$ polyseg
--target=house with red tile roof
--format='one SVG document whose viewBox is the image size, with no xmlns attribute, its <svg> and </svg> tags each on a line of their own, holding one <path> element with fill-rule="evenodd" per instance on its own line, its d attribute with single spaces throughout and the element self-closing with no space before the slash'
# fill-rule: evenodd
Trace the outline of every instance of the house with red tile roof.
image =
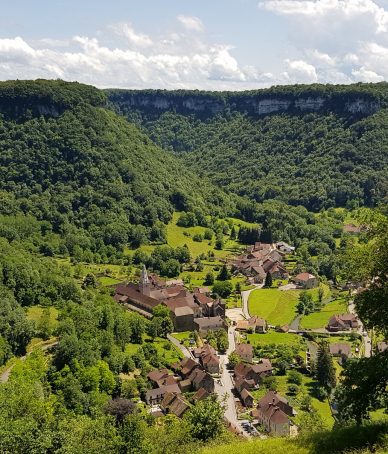
<svg viewBox="0 0 388 454">
<path fill-rule="evenodd" d="M 310 273 L 304 272 L 299 274 L 293 278 L 294 283 L 298 286 L 304 289 L 309 289 L 317 287 L 319 283 L 319 281 L 316 276 Z"/>
<path fill-rule="evenodd" d="M 327 330 L 333 332 L 344 331 L 353 329 L 357 329 L 359 327 L 359 323 L 357 317 L 353 314 L 347 313 L 340 315 L 334 315 L 330 318 L 327 326 Z"/>
<path fill-rule="evenodd" d="M 257 408 L 252 411 L 251 414 L 257 421 L 260 424 L 264 427 L 266 431 L 275 436 L 289 436 L 295 434 L 296 428 L 290 417 L 294 415 L 295 413 L 293 409 L 285 398 L 281 396 L 276 392 L 270 391 L 259 401 Z"/>
</svg>

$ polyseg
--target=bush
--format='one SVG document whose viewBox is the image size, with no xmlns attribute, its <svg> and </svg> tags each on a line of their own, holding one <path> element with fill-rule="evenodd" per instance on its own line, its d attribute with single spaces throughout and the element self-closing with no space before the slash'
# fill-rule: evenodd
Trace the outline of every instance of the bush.
<svg viewBox="0 0 388 454">
<path fill-rule="evenodd" d="M 301 385 L 303 380 L 303 378 L 302 374 L 294 370 L 290 370 L 288 373 L 288 377 L 287 378 L 288 383 L 296 384 L 297 385 Z"/>
<path fill-rule="evenodd" d="M 231 293 L 233 289 L 233 285 L 232 285 L 231 281 L 217 281 L 213 286 L 213 292 L 223 298 L 227 298 Z"/>
</svg>

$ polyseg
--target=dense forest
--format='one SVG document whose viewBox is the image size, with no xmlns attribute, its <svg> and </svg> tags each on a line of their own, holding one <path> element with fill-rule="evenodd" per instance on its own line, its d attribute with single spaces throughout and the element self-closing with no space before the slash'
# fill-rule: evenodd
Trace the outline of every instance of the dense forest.
<svg viewBox="0 0 388 454">
<path fill-rule="evenodd" d="M 52 252 L 78 254 L 85 252 L 90 256 L 112 257 L 127 244 L 138 245 L 150 239 L 157 240 L 162 234 L 162 224 L 169 221 L 174 210 L 185 210 L 218 216 L 235 213 L 235 202 L 223 192 L 187 171 L 181 163 L 169 153 L 160 149 L 135 127 L 104 107 L 105 94 L 92 87 L 60 82 L 39 81 L 35 82 L 7 82 L 0 85 L 0 213 L 4 215 L 26 214 L 48 223 L 46 228 L 59 235 L 64 241 Z"/>
<path fill-rule="evenodd" d="M 302 205 L 311 211 L 334 207 L 374 206 L 387 196 L 388 143 L 386 99 L 388 90 L 386 84 L 359 84 L 350 86 L 275 87 L 269 90 L 224 95 L 195 92 L 167 92 L 154 91 L 138 92 L 128 91 L 108 92 L 111 102 L 132 121 L 143 127 L 151 139 L 160 146 L 175 152 L 189 168 L 229 191 L 259 202 L 276 199 L 294 206 Z M 209 97 L 214 100 L 222 101 L 227 104 L 204 117 L 201 109 Z M 259 103 L 264 99 L 268 101 L 268 113 L 254 114 L 249 109 L 250 104 Z M 298 102 L 306 107 L 294 108 Z M 191 102 L 184 103 L 185 96 Z M 354 102 L 354 109 L 349 108 Z"/>
</svg>

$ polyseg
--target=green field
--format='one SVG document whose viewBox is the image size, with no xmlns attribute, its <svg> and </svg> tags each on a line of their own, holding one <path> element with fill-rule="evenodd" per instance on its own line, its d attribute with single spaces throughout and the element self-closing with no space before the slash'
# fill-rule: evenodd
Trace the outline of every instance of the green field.
<svg viewBox="0 0 388 454">
<path fill-rule="evenodd" d="M 252 292 L 249 297 L 249 302 L 248 300 L 250 314 L 259 316 L 265 319 L 269 324 L 278 325 L 289 324 L 297 315 L 296 311 L 300 290 L 289 290 L 283 291 L 276 288 L 269 289 L 259 289 Z M 318 298 L 318 287 L 307 291 L 316 301 Z M 323 300 L 330 298 L 330 290 L 327 285 L 323 285 L 324 291 Z"/>
<path fill-rule="evenodd" d="M 295 318 L 296 314 L 295 309 L 298 301 L 298 297 L 300 292 L 295 290 L 281 291 L 277 289 L 259 289 L 252 292 L 251 293 L 248 301 L 250 314 L 259 316 L 263 318 L 269 323 L 273 325 L 281 325 L 290 323 Z"/>
<path fill-rule="evenodd" d="M 337 314 L 341 314 L 347 311 L 347 304 L 345 298 L 338 298 L 323 306 L 320 312 L 316 312 L 303 317 L 300 324 L 301 328 L 309 329 L 324 328 L 327 324 L 331 316 Z"/>
<path fill-rule="evenodd" d="M 299 336 L 295 334 L 279 333 L 275 331 L 271 331 L 265 334 L 256 334 L 258 333 L 250 334 L 246 334 L 247 338 L 246 340 L 253 345 L 281 344 L 286 345 L 293 345 L 297 346 L 300 342 Z"/>
</svg>

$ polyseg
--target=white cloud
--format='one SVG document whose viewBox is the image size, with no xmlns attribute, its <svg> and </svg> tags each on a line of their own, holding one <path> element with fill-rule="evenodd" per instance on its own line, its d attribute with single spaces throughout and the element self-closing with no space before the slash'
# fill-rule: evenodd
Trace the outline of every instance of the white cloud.
<svg viewBox="0 0 388 454">
<path fill-rule="evenodd" d="M 314 66 L 302 60 L 296 60 L 292 61 L 287 59 L 286 62 L 288 69 L 286 73 L 289 77 L 291 81 L 303 83 L 313 83 L 318 81 L 318 78 L 316 70 Z"/>
<path fill-rule="evenodd" d="M 337 20 L 350 19 L 359 16 L 371 16 L 375 23 L 377 33 L 384 33 L 388 31 L 388 12 L 372 0 L 282 0 L 267 0 L 259 2 L 259 7 L 284 15 L 296 15 L 314 17 L 322 17 L 335 14 Z"/>
<path fill-rule="evenodd" d="M 355 78 L 360 81 L 365 82 L 380 82 L 384 80 L 383 76 L 379 75 L 373 71 L 369 70 L 364 67 L 360 67 L 362 68 L 352 70 L 352 73 Z"/>
<path fill-rule="evenodd" d="M 178 15 L 177 18 L 180 23 L 188 30 L 198 31 L 199 32 L 204 30 L 204 27 L 202 22 L 198 17 L 192 16 Z"/>
<path fill-rule="evenodd" d="M 120 23 L 113 26 L 112 25 L 112 29 L 118 34 L 123 36 L 127 39 L 129 43 L 138 47 L 145 47 L 153 45 L 152 39 L 148 35 L 141 33 L 137 33 L 129 23 Z"/>
<path fill-rule="evenodd" d="M 211 42 L 205 33 L 190 33 L 202 29 L 202 23 L 189 18 L 192 22 L 186 21 L 186 30 L 173 30 L 163 35 L 148 35 L 136 30 L 128 23 L 114 24 L 103 34 L 96 34 L 99 38 L 91 36 L 75 36 L 70 39 L 57 41 L 49 38 L 32 41 L 28 41 L 20 37 L 0 39 L 0 80 L 20 78 L 60 78 L 88 83 L 103 87 L 148 88 L 199 88 L 213 90 L 235 90 L 261 88 L 276 84 L 297 83 L 349 83 L 357 81 L 378 81 L 388 78 L 388 47 L 378 35 L 351 43 L 343 48 L 326 49 L 320 42 L 306 47 L 302 38 L 293 42 L 294 47 L 287 60 L 279 59 L 272 67 L 267 67 L 265 60 L 260 60 L 261 67 L 243 64 L 237 58 L 238 51 L 226 43 Z M 326 0 L 328 4 L 338 3 L 338 0 Z M 317 3 L 296 1 L 292 3 Z M 338 41 L 338 37 L 334 35 L 333 40 Z"/>
</svg>

